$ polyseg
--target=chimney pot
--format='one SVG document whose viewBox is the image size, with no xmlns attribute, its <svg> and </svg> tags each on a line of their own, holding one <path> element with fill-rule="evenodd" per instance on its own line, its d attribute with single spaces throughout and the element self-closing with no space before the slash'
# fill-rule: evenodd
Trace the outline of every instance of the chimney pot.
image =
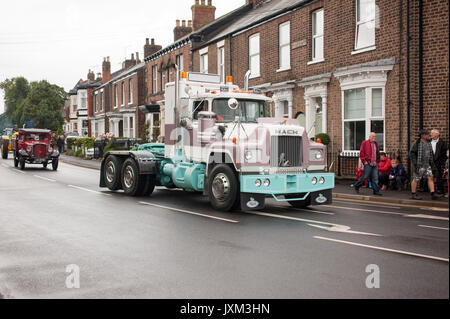
<svg viewBox="0 0 450 319">
<path fill-rule="evenodd" d="M 212 0 L 208 0 L 208 6 L 212 6 Z"/>
<path fill-rule="evenodd" d="M 188 20 L 188 27 L 191 28 L 192 28 L 192 20 Z"/>
<path fill-rule="evenodd" d="M 182 26 L 183 28 L 186 27 L 186 20 L 182 20 Z"/>
<path fill-rule="evenodd" d="M 176 27 L 180 27 L 180 20 L 177 19 L 176 22 Z"/>
<path fill-rule="evenodd" d="M 151 45 L 155 45 L 155 41 L 153 37 L 151 40 Z"/>
<path fill-rule="evenodd" d="M 201 0 L 201 5 L 204 6 L 205 4 L 205 0 Z"/>
<path fill-rule="evenodd" d="M 146 38 L 146 43 L 144 44 L 149 45 L 150 43 L 149 42 L 149 38 Z"/>
</svg>

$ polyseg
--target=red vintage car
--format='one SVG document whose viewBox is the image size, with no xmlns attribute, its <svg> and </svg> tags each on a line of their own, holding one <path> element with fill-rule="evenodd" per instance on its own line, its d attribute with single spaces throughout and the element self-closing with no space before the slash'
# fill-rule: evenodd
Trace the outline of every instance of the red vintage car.
<svg viewBox="0 0 450 319">
<path fill-rule="evenodd" d="M 50 130 L 36 129 L 19 129 L 18 134 L 16 134 L 12 141 L 12 150 L 14 154 L 14 166 L 18 168 L 19 164 L 22 171 L 25 167 L 25 163 L 34 164 L 42 164 L 45 169 L 50 162 L 51 162 L 53 170 L 57 170 L 60 155 L 56 147 L 54 147 L 52 134 Z"/>
</svg>

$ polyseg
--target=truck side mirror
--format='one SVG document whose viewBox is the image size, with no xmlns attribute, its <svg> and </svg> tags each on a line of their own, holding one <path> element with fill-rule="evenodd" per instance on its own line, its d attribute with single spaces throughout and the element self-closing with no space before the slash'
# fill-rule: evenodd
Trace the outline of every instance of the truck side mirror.
<svg viewBox="0 0 450 319">
<path fill-rule="evenodd" d="M 234 98 L 230 98 L 228 101 L 228 105 L 230 109 L 235 110 L 236 110 L 239 104 L 237 100 Z"/>
</svg>

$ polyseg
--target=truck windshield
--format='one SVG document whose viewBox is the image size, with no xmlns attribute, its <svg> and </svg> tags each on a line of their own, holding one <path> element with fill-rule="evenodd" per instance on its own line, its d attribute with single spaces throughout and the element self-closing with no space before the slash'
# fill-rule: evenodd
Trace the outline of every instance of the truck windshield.
<svg viewBox="0 0 450 319">
<path fill-rule="evenodd" d="M 266 108 L 265 101 L 257 100 L 238 100 L 240 106 L 235 110 L 230 109 L 228 105 L 228 99 L 214 99 L 212 106 L 212 110 L 217 116 L 216 118 L 218 123 L 229 122 L 233 122 L 237 120 L 239 115 L 241 115 L 241 122 L 257 123 L 259 117 L 264 117 L 268 116 L 266 113 Z"/>
</svg>

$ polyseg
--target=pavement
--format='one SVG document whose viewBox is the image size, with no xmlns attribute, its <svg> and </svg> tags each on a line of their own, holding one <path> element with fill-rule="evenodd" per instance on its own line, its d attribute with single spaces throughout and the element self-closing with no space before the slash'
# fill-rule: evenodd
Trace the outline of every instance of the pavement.
<svg viewBox="0 0 450 319">
<path fill-rule="evenodd" d="M 14 168 L 12 159 L 0 161 L 0 293 L 7 298 L 254 298 L 449 298 L 449 218 L 447 209 L 391 203 L 359 202 L 340 198 L 330 205 L 299 209 L 269 199 L 264 211 L 223 213 L 212 209 L 207 198 L 199 194 L 160 187 L 149 197 L 133 198 L 98 187 L 98 170 L 69 164 L 63 157 L 58 171 L 30 165 L 23 171 Z"/>
<path fill-rule="evenodd" d="M 421 194 L 424 200 L 410 200 L 411 194 L 409 191 L 403 191 L 399 192 L 390 190 L 381 192 L 384 196 L 373 196 L 372 190 L 364 187 L 360 188 L 360 194 L 357 194 L 352 186 L 355 182 L 355 180 L 340 179 L 336 179 L 336 186 L 333 192 L 334 200 L 342 200 L 342 199 L 358 201 L 369 203 L 379 203 L 379 202 L 400 204 L 406 207 L 410 205 L 417 206 L 440 208 L 449 208 L 449 202 L 448 198 L 442 197 L 437 200 L 431 200 L 429 192 Z M 92 169 L 100 169 L 101 161 L 99 160 L 86 160 L 81 158 L 70 156 L 62 155 L 60 160 L 66 163 Z"/>
</svg>

